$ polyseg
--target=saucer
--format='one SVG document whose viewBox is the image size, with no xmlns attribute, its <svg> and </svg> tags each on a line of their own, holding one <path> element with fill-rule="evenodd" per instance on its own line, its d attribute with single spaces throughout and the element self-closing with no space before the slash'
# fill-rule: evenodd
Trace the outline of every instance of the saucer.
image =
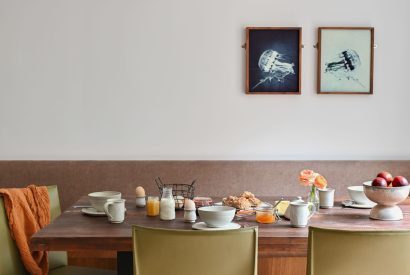
<svg viewBox="0 0 410 275">
<path fill-rule="evenodd" d="M 377 203 L 371 204 L 358 204 L 353 201 L 349 200 L 346 200 L 342 202 L 342 205 L 346 207 L 356 208 L 361 209 L 369 209 L 373 208 L 376 204 Z"/>
<path fill-rule="evenodd" d="M 273 205 L 267 202 L 263 202 L 263 201 L 256 207 L 271 207 Z M 223 206 L 223 202 L 217 202 L 213 204 L 216 206 Z M 251 207 L 251 209 L 254 209 L 255 207 Z"/>
<path fill-rule="evenodd" d="M 92 207 L 88 207 L 86 208 L 82 208 L 81 211 L 83 214 L 91 216 L 106 216 L 106 214 L 107 213 L 98 211 L 94 208 Z"/>
<path fill-rule="evenodd" d="M 193 229 L 202 230 L 216 231 L 221 230 L 229 230 L 242 228 L 240 227 L 242 226 L 236 223 L 232 223 L 232 222 L 227 225 L 223 227 L 214 228 L 210 227 L 209 227 L 204 223 L 206 222 L 199 222 L 192 225 L 192 227 Z"/>
</svg>

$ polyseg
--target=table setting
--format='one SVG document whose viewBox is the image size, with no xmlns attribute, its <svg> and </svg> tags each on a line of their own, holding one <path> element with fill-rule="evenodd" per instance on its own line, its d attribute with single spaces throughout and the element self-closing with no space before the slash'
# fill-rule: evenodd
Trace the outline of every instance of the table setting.
<svg viewBox="0 0 410 275">
<path fill-rule="evenodd" d="M 249 191 L 244 191 L 238 195 L 230 194 L 224 197 L 215 197 L 197 196 L 194 191 L 195 186 L 190 183 L 173 190 L 174 185 L 163 184 L 162 189 L 155 192 L 146 192 L 144 186 L 134 187 L 134 194 L 123 194 L 117 191 L 104 191 L 94 192 L 82 197 L 64 212 L 55 221 L 32 236 L 30 245 L 33 251 L 40 250 L 75 251 L 102 250 L 117 251 L 118 270 L 122 274 L 132 274 L 132 270 L 120 271 L 124 267 L 131 266 L 132 254 L 132 225 L 139 225 L 148 227 L 185 230 L 235 230 L 235 228 L 258 226 L 259 257 L 276 259 L 276 257 L 307 257 L 308 226 L 312 226 L 359 231 L 364 229 L 375 230 L 407 230 L 410 226 L 410 199 L 400 202 L 398 207 L 402 210 L 403 216 L 402 220 L 376 220 L 370 217 L 371 208 L 359 208 L 342 205 L 346 197 L 337 198 L 337 193 L 327 185 L 312 191 L 316 174 L 308 172 L 311 185 L 306 185 L 309 189 L 308 196 L 283 197 L 279 196 L 258 196 Z M 401 188 L 370 186 L 368 188 L 379 188 L 393 193 Z M 357 203 L 358 197 L 348 191 L 350 201 Z M 362 189 L 358 191 L 366 198 L 365 189 L 362 184 Z M 165 206 L 161 203 L 163 196 L 167 198 Z M 298 183 L 305 185 L 304 177 Z M 182 206 L 179 201 L 185 195 Z M 161 215 L 161 209 L 169 211 Z M 189 187 L 190 193 L 185 193 Z M 323 178 L 320 183 L 323 185 Z"/>
<path fill-rule="evenodd" d="M 175 220 L 191 224 L 191 229 L 200 230 L 226 230 L 240 228 L 245 224 L 253 223 L 263 225 L 281 223 L 281 225 L 297 228 L 303 228 L 309 225 L 309 221 L 317 214 L 334 207 L 335 203 L 335 189 L 328 187 L 328 182 L 324 176 L 312 170 L 305 169 L 300 172 L 298 178 L 300 185 L 311 188 L 305 200 L 300 196 L 288 199 L 282 197 L 278 199 L 269 201 L 256 197 L 251 191 L 245 191 L 238 196 L 230 195 L 218 200 L 207 197 L 195 196 L 195 187 L 196 179 L 189 184 L 166 184 L 159 177 L 154 180 L 158 188 L 158 194 L 146 194 L 144 186 L 136 186 L 135 191 L 135 208 L 145 212 L 146 217 L 162 221 L 161 225 L 167 227 L 166 223 Z M 403 220 L 403 214 L 398 204 L 407 198 L 410 187 L 406 179 L 400 176 L 393 178 L 390 173 L 384 171 L 379 173 L 373 181 L 367 181 L 360 185 L 347 186 L 347 190 L 350 198 L 341 202 L 341 207 L 357 209 L 370 209 L 369 218 L 380 220 Z M 106 217 L 109 223 L 120 224 L 126 220 L 126 201 L 120 192 L 114 191 L 100 191 L 89 193 L 87 197 L 90 205 L 78 205 L 73 208 L 81 208 L 81 213 L 87 216 L 98 217 Z M 183 212 L 177 216 L 175 214 L 179 212 Z M 185 230 L 189 226 L 183 226 Z"/>
</svg>

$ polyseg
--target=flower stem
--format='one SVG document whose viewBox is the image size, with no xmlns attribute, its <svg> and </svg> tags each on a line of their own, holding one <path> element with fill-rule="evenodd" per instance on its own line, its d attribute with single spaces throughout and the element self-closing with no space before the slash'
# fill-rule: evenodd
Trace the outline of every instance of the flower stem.
<svg viewBox="0 0 410 275">
<path fill-rule="evenodd" d="M 313 211 L 312 207 L 313 208 L 314 207 L 314 211 L 317 211 L 318 205 L 316 205 L 316 186 L 314 185 L 312 185 L 311 190 L 309 196 L 309 202 L 313 204 L 313 205 L 309 206 L 309 210 L 312 211 Z"/>
<path fill-rule="evenodd" d="M 314 202 L 316 190 L 316 186 L 312 185 L 310 193 L 310 202 Z"/>
</svg>

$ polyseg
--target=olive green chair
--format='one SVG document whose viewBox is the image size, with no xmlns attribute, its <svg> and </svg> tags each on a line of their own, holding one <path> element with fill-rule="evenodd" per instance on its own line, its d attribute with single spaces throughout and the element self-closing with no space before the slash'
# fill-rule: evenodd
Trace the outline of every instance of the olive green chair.
<svg viewBox="0 0 410 275">
<path fill-rule="evenodd" d="M 307 275 L 384 275 L 388 274 L 395 275 L 410 274 L 410 231 L 358 231 L 338 230 L 309 227 L 308 252 Z"/>
<path fill-rule="evenodd" d="M 234 230 L 217 231 L 176 230 L 152 228 L 133 226 L 133 243 L 134 275 L 207 275 L 257 275 L 257 270 L 258 232 L 256 227 L 252 227 Z"/>
<path fill-rule="evenodd" d="M 0 245 L 1 249 L 0 264 L 0 275 L 13 275 L 28 274 L 21 262 L 19 252 L 13 240 L 10 235 L 7 218 L 5 210 L 2 196 L 0 196 Z M 72 274 L 79 275 L 112 275 L 117 273 L 109 270 L 103 270 L 71 266 L 67 265 L 67 252 L 49 252 L 49 275 L 68 275 Z M 48 186 L 48 190 L 50 199 L 50 209 L 51 221 L 52 221 L 61 214 L 60 204 L 59 199 L 57 186 Z"/>
</svg>

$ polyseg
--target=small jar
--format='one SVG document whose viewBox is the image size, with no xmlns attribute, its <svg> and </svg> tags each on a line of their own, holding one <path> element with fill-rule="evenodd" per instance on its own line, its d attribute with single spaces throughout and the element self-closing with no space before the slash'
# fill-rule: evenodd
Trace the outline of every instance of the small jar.
<svg viewBox="0 0 410 275">
<path fill-rule="evenodd" d="M 195 222 L 197 217 L 196 216 L 196 210 L 184 210 L 184 221 L 186 222 L 193 223 Z"/>
<path fill-rule="evenodd" d="M 272 206 L 265 206 L 263 207 L 259 207 L 255 209 L 256 211 L 256 220 L 258 223 L 269 224 L 274 223 L 276 220 L 276 218 L 274 214 L 274 210 Z"/>
<path fill-rule="evenodd" d="M 151 216 L 152 217 L 158 216 L 160 212 L 160 206 L 159 197 L 151 196 L 149 196 L 147 200 L 147 205 L 146 210 L 147 216 Z"/>
<path fill-rule="evenodd" d="M 142 197 L 136 197 L 136 206 L 139 207 L 145 207 L 146 203 L 146 197 L 144 196 L 140 196 Z"/>
</svg>

